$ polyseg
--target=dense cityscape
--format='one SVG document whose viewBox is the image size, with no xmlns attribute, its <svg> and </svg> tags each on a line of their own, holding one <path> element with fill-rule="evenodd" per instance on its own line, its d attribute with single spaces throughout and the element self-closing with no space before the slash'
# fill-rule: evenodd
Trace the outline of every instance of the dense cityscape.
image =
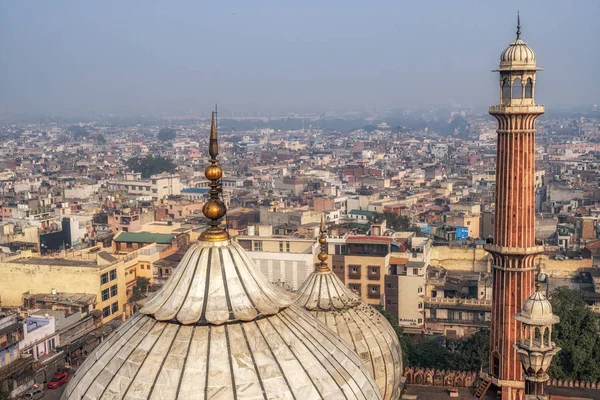
<svg viewBox="0 0 600 400">
<path fill-rule="evenodd" d="M 499 86 L 486 88 L 500 100 L 488 110 L 461 106 L 414 108 L 365 107 L 358 110 L 278 113 L 202 111 L 135 116 L 96 113 L 89 117 L 0 115 L 0 399 L 198 398 L 483 399 L 600 399 L 600 110 L 596 104 L 567 108 L 537 105 L 535 95 L 537 66 L 544 64 L 522 40 L 519 18 L 516 37 L 500 55 Z"/>
</svg>

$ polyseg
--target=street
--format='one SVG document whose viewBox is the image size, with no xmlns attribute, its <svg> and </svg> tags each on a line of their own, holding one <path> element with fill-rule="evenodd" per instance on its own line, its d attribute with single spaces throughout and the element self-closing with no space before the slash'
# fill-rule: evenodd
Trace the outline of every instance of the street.
<svg viewBox="0 0 600 400">
<path fill-rule="evenodd" d="M 49 389 L 45 388 L 44 391 L 44 400 L 59 400 L 63 393 L 66 388 L 67 384 L 65 384 L 56 389 Z"/>
</svg>

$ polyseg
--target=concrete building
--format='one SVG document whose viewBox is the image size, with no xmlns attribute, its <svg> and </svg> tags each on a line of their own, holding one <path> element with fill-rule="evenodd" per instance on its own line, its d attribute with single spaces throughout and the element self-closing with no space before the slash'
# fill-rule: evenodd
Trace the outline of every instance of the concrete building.
<svg viewBox="0 0 600 400">
<path fill-rule="evenodd" d="M 159 200 L 171 195 L 179 195 L 181 192 L 181 185 L 179 175 L 163 174 L 153 175 L 148 179 L 142 179 L 141 173 L 126 173 L 124 178 L 120 180 L 109 181 L 108 185 L 109 189 L 116 191 L 124 191 L 133 196 L 148 196 L 155 200 Z"/>
<path fill-rule="evenodd" d="M 125 270 L 131 264 L 138 263 L 134 258 L 126 262 L 100 250 L 100 253 L 81 253 L 81 258 L 74 259 L 79 254 L 69 254 L 70 258 L 55 258 L 37 257 L 29 252 L 24 252 L 0 262 L 0 268 L 3 272 L 3 277 L 0 281 L 0 293 L 2 293 L 2 306 L 17 307 L 22 305 L 24 293 L 56 292 L 87 293 L 96 295 L 99 300 L 95 306 L 103 313 L 103 323 L 116 318 L 125 318 L 123 312 L 127 303 Z"/>
<path fill-rule="evenodd" d="M 332 238 L 330 246 L 333 246 L 332 259 L 332 266 L 333 270 L 351 290 L 359 294 L 367 304 L 374 306 L 383 304 L 384 288 L 384 279 L 389 263 L 393 238 L 389 237 L 356 235 L 347 237 L 344 244 L 337 246 L 336 240 Z"/>
<path fill-rule="evenodd" d="M 424 327 L 424 319 L 425 307 L 424 303 L 426 276 L 430 261 L 430 252 L 431 244 L 429 239 L 422 237 L 408 237 L 408 247 L 406 251 L 392 253 L 385 277 L 385 310 L 398 319 L 398 324 L 411 333 L 421 333 Z"/>
<path fill-rule="evenodd" d="M 272 235 L 272 226 L 260 225 L 257 230 L 251 229 L 249 233 L 256 233 L 252 235 L 237 235 L 236 240 L 247 253 L 259 269 L 267 278 L 270 282 L 282 285 L 289 290 L 297 290 L 304 281 L 314 270 L 318 248 L 315 240 L 311 238 L 300 238 L 292 236 Z"/>
</svg>

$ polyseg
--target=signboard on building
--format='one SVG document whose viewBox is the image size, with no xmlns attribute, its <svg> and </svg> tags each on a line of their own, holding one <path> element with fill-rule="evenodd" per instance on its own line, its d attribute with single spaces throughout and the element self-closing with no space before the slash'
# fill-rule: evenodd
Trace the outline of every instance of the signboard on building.
<svg viewBox="0 0 600 400">
<path fill-rule="evenodd" d="M 469 233 L 468 227 L 462 226 L 457 226 L 456 229 L 456 239 L 459 240 L 467 240 Z"/>
</svg>

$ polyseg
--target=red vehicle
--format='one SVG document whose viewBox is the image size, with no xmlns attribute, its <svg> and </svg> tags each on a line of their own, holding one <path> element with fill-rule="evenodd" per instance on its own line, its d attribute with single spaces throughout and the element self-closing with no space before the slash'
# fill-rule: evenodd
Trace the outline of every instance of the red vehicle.
<svg viewBox="0 0 600 400">
<path fill-rule="evenodd" d="M 60 372 L 55 375 L 47 384 L 47 388 L 50 389 L 55 389 L 64 384 L 67 382 L 69 375 L 65 372 Z"/>
</svg>

